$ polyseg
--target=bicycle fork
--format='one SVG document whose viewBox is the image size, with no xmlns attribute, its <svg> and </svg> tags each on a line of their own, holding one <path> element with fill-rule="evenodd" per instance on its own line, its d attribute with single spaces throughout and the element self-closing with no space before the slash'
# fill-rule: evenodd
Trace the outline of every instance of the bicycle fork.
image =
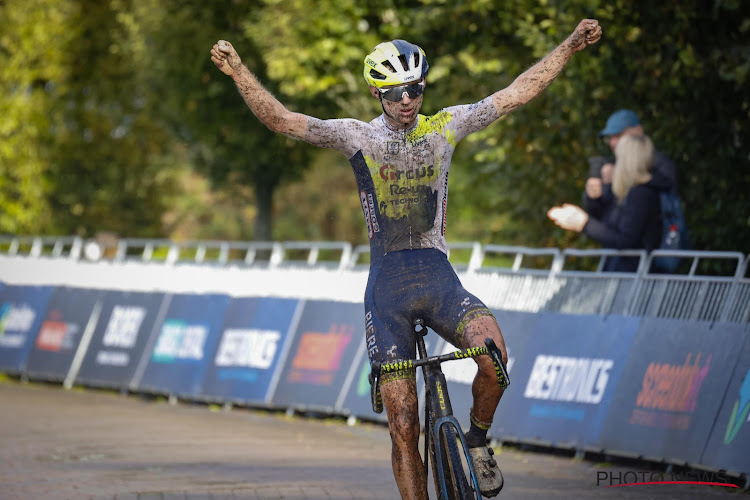
<svg viewBox="0 0 750 500">
<path fill-rule="evenodd" d="M 447 491 L 446 472 L 443 461 L 438 458 L 444 456 L 443 442 L 440 436 L 444 427 L 452 427 L 459 440 L 468 465 L 469 476 L 477 499 L 481 500 L 481 494 L 466 440 L 459 423 L 453 415 L 452 407 L 448 393 L 445 376 L 439 366 L 422 365 L 425 386 L 427 391 L 425 399 L 425 426 L 424 459 L 425 477 L 429 470 L 429 443 L 432 438 L 435 448 L 435 467 L 438 476 L 437 480 L 442 486 L 442 491 Z M 418 335 L 417 346 L 420 360 L 427 358 L 426 348 L 422 337 Z"/>
</svg>

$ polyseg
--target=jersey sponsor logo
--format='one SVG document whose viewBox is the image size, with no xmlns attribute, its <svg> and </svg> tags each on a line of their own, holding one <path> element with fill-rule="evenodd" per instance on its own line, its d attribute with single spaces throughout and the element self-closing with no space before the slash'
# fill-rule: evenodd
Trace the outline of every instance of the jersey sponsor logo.
<svg viewBox="0 0 750 500">
<path fill-rule="evenodd" d="M 372 194 L 366 193 L 364 190 L 360 192 L 360 198 L 364 216 L 368 231 L 369 239 L 372 239 L 375 233 L 380 231 L 380 229 L 375 209 L 374 199 Z"/>
<path fill-rule="evenodd" d="M 381 166 L 379 170 L 379 174 L 382 179 L 388 181 L 388 180 L 393 181 L 400 180 L 403 178 L 411 180 L 427 178 L 432 179 L 435 174 L 435 169 L 433 165 L 425 166 L 403 170 L 397 168 L 393 165 L 387 164 Z"/>
<path fill-rule="evenodd" d="M 368 232 L 369 239 L 372 239 L 374 235 L 372 224 L 370 216 L 370 212 L 369 205 L 367 199 L 367 195 L 365 191 L 360 191 L 360 196 L 361 204 Z"/>
<path fill-rule="evenodd" d="M 397 141 L 388 141 L 387 143 L 386 150 L 388 154 L 395 155 L 399 153 L 400 147 L 400 143 Z"/>
<path fill-rule="evenodd" d="M 197 362 L 203 359 L 205 342 L 208 334 L 208 329 L 203 324 L 190 324 L 180 320 L 166 320 L 162 327 L 151 357 L 153 361 L 161 363 L 172 363 L 176 361 L 182 361 Z"/>
<path fill-rule="evenodd" d="M 367 311 L 365 316 L 366 330 L 366 338 L 368 353 L 369 357 L 372 358 L 374 354 L 378 352 L 378 346 L 376 345 L 377 341 L 376 336 L 376 329 L 374 325 L 372 311 Z"/>
<path fill-rule="evenodd" d="M 26 340 L 26 336 L 32 328 L 36 318 L 36 314 L 33 309 L 24 303 L 18 305 L 8 302 L 2 304 L 0 311 L 0 347 L 13 348 L 22 347 Z"/>
<path fill-rule="evenodd" d="M 537 355 L 524 392 L 524 397 L 531 399 L 592 404 L 599 404 L 604 396 L 609 379 L 609 373 L 615 362 L 610 359 L 603 359 L 579 358 L 544 355 Z"/>
<path fill-rule="evenodd" d="M 270 368 L 278 348 L 278 343 L 281 337 L 281 333 L 274 330 L 244 329 L 226 329 L 223 334 L 215 359 L 215 364 L 220 367 L 235 366 L 251 368 L 266 369 Z"/>
<path fill-rule="evenodd" d="M 369 192 L 367 196 L 368 205 L 372 227 L 373 232 L 379 232 L 380 230 L 379 224 L 377 218 L 375 211 L 375 207 L 373 195 Z"/>
<path fill-rule="evenodd" d="M 696 407 L 699 394 L 704 380 L 710 370 L 711 355 L 701 364 L 701 352 L 694 357 L 692 353 L 688 353 L 683 365 L 674 365 L 666 363 L 650 363 L 644 375 L 641 389 L 636 399 L 636 405 L 630 419 L 631 424 L 653 427 L 679 429 L 689 429 L 692 414 Z"/>
</svg>

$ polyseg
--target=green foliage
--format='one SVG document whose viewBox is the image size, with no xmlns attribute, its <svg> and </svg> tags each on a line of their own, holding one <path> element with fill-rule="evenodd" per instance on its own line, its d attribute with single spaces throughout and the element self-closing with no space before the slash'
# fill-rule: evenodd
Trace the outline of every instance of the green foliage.
<svg viewBox="0 0 750 500">
<path fill-rule="evenodd" d="M 46 180 L 50 149 L 43 147 L 51 142 L 51 118 L 48 112 L 50 99 L 46 86 L 47 82 L 66 78 L 64 43 L 76 36 L 76 32 L 67 20 L 76 9 L 72 2 L 59 2 L 51 6 L 42 0 L 27 1 L 0 2 L 0 17 L 3 21 L 3 28 L 0 32 L 0 94 L 0 153 L 0 231 L 14 233 L 34 233 L 47 229 L 50 222 L 48 196 L 50 188 Z"/>
<path fill-rule="evenodd" d="M 219 38 L 232 41 L 246 64 L 288 108 L 320 118 L 351 117 L 369 121 L 380 113 L 379 103 L 368 94 L 361 72 L 363 56 L 380 41 L 403 37 L 425 48 L 431 67 L 423 112 L 430 115 L 449 105 L 477 101 L 504 87 L 566 38 L 583 17 L 597 18 L 605 31 L 600 43 L 577 54 L 554 83 L 539 98 L 462 142 L 453 158 L 448 239 L 544 246 L 596 246 L 585 237 L 558 229 L 545 217 L 550 205 L 581 201 L 589 156 L 608 152 L 597 135 L 611 111 L 627 106 L 637 111 L 658 147 L 677 161 L 682 193 L 695 248 L 748 251 L 750 219 L 745 193 L 750 190 L 748 137 L 750 105 L 747 89 L 750 70 L 750 15 L 738 0 L 693 3 L 589 0 L 552 1 L 507 0 L 500 6 L 488 0 L 324 0 L 314 5 L 302 0 L 258 0 L 252 3 L 112 0 L 91 3 L 80 0 L 1 1 L 0 78 L 0 232 L 90 234 L 103 229 L 127 235 L 189 238 L 334 239 L 366 243 L 352 177 L 345 157 L 269 132 L 245 105 L 231 80 L 213 66 L 208 51 Z"/>
</svg>

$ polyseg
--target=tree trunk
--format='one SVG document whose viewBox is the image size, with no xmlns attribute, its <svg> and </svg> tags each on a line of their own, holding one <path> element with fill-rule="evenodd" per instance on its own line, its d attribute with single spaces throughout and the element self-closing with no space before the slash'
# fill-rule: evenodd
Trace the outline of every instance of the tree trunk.
<svg viewBox="0 0 750 500">
<path fill-rule="evenodd" d="M 255 225 L 254 238 L 255 241 L 272 241 L 272 211 L 274 187 L 265 185 L 261 183 L 257 183 L 255 187 L 256 192 L 257 212 Z"/>
</svg>

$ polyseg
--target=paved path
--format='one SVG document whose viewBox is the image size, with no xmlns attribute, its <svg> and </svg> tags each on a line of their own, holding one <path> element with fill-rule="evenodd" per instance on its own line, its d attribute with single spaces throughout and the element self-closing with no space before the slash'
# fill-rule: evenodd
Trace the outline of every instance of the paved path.
<svg viewBox="0 0 750 500">
<path fill-rule="evenodd" d="M 338 420 L 326 421 L 237 408 L 227 411 L 204 405 L 172 404 L 97 390 L 65 390 L 59 386 L 4 380 L 0 381 L 0 499 L 39 500 L 76 499 L 288 499 L 300 500 L 349 499 L 398 499 L 398 494 L 390 470 L 388 429 L 380 425 L 362 424 L 349 427 Z M 729 488 L 674 485 L 606 488 L 597 485 L 597 473 L 627 471 L 584 461 L 505 448 L 497 452 L 507 485 L 498 499 L 586 499 L 591 498 L 654 499 L 730 498 Z M 733 492 L 732 498 L 750 498 Z"/>
</svg>

